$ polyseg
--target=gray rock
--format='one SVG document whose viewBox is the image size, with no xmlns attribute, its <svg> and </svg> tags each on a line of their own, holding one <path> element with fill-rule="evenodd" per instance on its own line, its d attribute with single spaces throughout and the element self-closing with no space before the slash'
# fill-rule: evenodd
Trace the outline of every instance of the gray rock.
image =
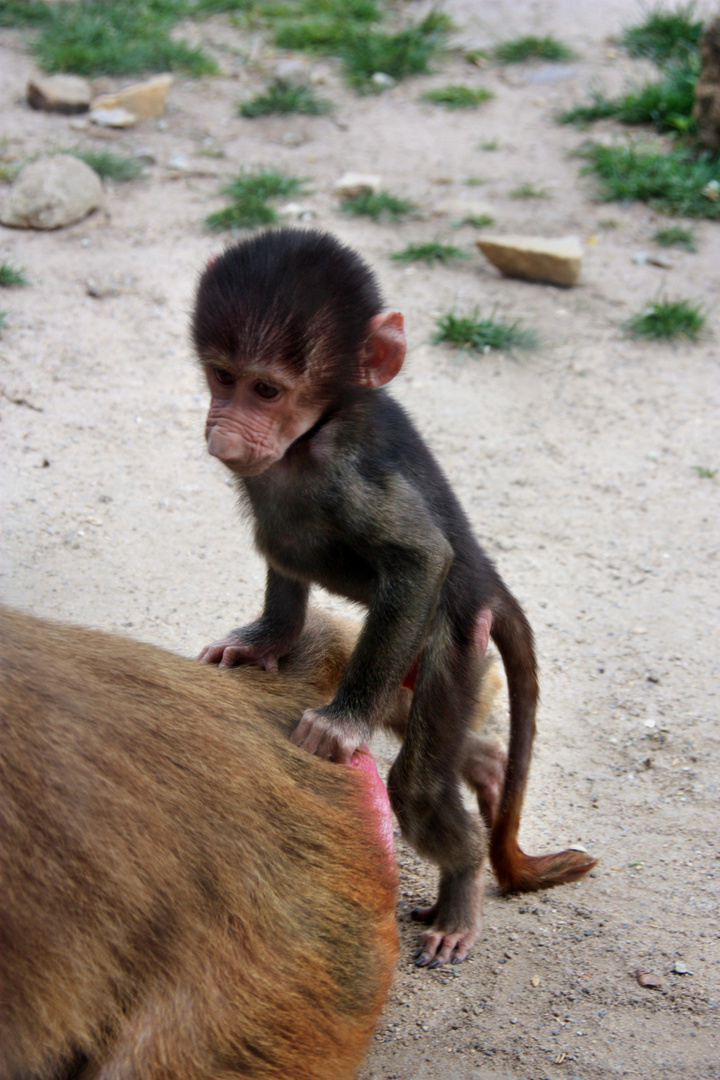
<svg viewBox="0 0 720 1080">
<path fill-rule="evenodd" d="M 97 174 L 85 163 L 70 155 L 60 154 L 39 159 L 25 166 L 18 175 L 7 194 L 0 215 L 0 223 L 12 227 L 42 229 L 53 229 L 65 226 L 80 220 L 103 203 L 102 184 Z"/>
<path fill-rule="evenodd" d="M 55 75 L 29 79 L 27 86 L 27 100 L 31 107 L 38 110 L 68 114 L 84 113 L 89 110 L 91 98 L 91 88 L 89 83 L 81 77 L 70 75 Z"/>
</svg>

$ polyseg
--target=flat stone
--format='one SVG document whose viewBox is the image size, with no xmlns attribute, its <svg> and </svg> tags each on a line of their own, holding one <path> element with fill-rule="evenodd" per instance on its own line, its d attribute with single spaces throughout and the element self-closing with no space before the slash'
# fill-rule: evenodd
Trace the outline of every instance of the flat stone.
<svg viewBox="0 0 720 1080">
<path fill-rule="evenodd" d="M 90 114 L 91 120 L 96 124 L 102 127 L 119 128 L 126 128 L 134 126 L 137 121 L 136 115 L 121 107 L 116 107 L 112 108 L 93 108 Z"/>
<path fill-rule="evenodd" d="M 556 239 L 531 236 L 510 235 L 506 236 L 484 236 L 476 241 L 478 248 L 504 275 L 567 286 L 575 285 L 579 276 L 583 254 L 582 247 L 577 237 L 567 237 Z"/>
<path fill-rule="evenodd" d="M 87 164 L 72 155 L 59 154 L 38 159 L 25 166 L 14 181 L 5 199 L 0 216 L 0 222 L 6 226 L 47 230 L 66 226 L 82 219 L 103 203 L 103 191 L 100 178 Z"/>
<path fill-rule="evenodd" d="M 90 84 L 83 78 L 72 75 L 55 75 L 51 76 L 32 78 L 27 83 L 27 100 L 31 107 L 38 110 L 68 114 L 82 113 L 89 111 L 92 94 Z"/>
<path fill-rule="evenodd" d="M 133 115 L 136 121 L 160 116 L 164 111 L 167 94 L 173 80 L 172 74 L 164 73 L 141 83 L 134 84 L 114 94 L 105 94 L 98 97 L 92 102 L 92 111 L 122 109 Z"/>
<path fill-rule="evenodd" d="M 352 198 L 365 193 L 378 193 L 382 187 L 382 179 L 379 175 L 354 173 L 349 172 L 343 175 L 334 185 L 335 193 L 344 198 Z"/>
</svg>

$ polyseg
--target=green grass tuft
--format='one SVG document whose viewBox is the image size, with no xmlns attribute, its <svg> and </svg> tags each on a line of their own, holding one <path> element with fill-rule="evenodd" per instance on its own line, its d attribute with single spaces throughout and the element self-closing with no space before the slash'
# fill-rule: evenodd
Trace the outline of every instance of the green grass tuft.
<svg viewBox="0 0 720 1080">
<path fill-rule="evenodd" d="M 103 179 L 110 179 L 120 182 L 128 182 L 140 176 L 143 171 L 143 164 L 136 159 L 131 157 L 118 155 L 108 150 L 77 149 L 70 151 L 72 155 L 82 160 Z"/>
<path fill-rule="evenodd" d="M 0 0 L 0 26 L 37 26 L 47 22 L 53 17 L 53 10 L 54 6 L 41 0 Z"/>
<path fill-rule="evenodd" d="M 259 94 L 239 106 L 239 111 L 242 116 L 252 118 L 274 114 L 286 114 L 297 113 L 307 115 L 320 115 L 328 113 L 333 107 L 332 103 L 318 97 L 310 86 L 282 79 L 276 79 L 267 89 L 264 94 Z"/>
<path fill-rule="evenodd" d="M 5 310 L 0 310 L 0 333 L 6 327 L 8 314 Z"/>
<path fill-rule="evenodd" d="M 596 174 L 601 183 L 600 197 L 604 200 L 633 201 L 646 202 L 660 211 L 681 216 L 720 219 L 720 159 L 704 155 L 697 156 L 685 148 L 676 148 L 664 154 L 656 150 L 636 146 L 592 144 L 581 153 L 589 162 L 584 171 Z"/>
<path fill-rule="evenodd" d="M 15 267 L 9 261 L 5 260 L 0 263 L 0 286 L 4 287 L 23 286 L 28 285 L 28 280 L 23 271 Z"/>
<path fill-rule="evenodd" d="M 45 70 L 53 72 L 71 72 L 82 75 L 134 75 L 151 71 L 180 70 L 194 76 L 216 73 L 218 69 L 215 61 L 201 50 L 170 37 L 170 31 L 176 21 L 188 12 L 188 4 L 183 0 L 125 0 L 121 3 L 109 3 L 104 0 L 77 0 L 53 5 L 52 17 L 46 22 L 35 48 L 39 63 Z"/>
<path fill-rule="evenodd" d="M 524 182 L 517 187 L 510 191 L 510 197 L 517 199 L 549 198 L 549 194 L 546 189 L 537 187 L 530 182 Z"/>
<path fill-rule="evenodd" d="M 560 114 L 559 122 L 584 127 L 599 119 L 614 118 L 628 125 L 652 124 L 661 132 L 689 133 L 697 130 L 693 115 L 694 93 L 699 71 L 699 59 L 695 55 L 682 62 L 678 61 L 671 63 L 658 80 L 649 81 L 636 89 L 629 91 L 617 98 L 608 98 L 598 91 L 594 94 L 589 104 L 576 106 Z"/>
<path fill-rule="evenodd" d="M 496 139 L 486 140 L 479 145 L 479 149 L 486 152 L 494 151 L 498 149 L 499 144 L 498 139 L 494 138 Z"/>
<path fill-rule="evenodd" d="M 464 350 L 487 353 L 492 349 L 507 350 L 514 348 L 533 348 L 537 346 L 537 335 L 532 331 L 521 327 L 518 322 L 510 323 L 493 319 L 480 319 L 477 309 L 472 315 L 464 316 L 449 313 L 437 319 L 433 343 L 447 343 L 459 346 Z"/>
<path fill-rule="evenodd" d="M 553 62 L 568 60 L 575 56 L 570 48 L 550 35 L 542 36 L 526 35 L 498 44 L 493 51 L 494 58 L 504 63 L 518 63 L 533 59 L 540 59 Z"/>
<path fill-rule="evenodd" d="M 357 32 L 346 38 L 339 51 L 347 78 L 354 85 L 367 89 L 374 74 L 383 73 L 399 80 L 411 75 L 426 73 L 433 58 L 441 49 L 451 25 L 447 16 L 437 11 L 432 11 L 418 23 L 413 23 L 394 33 L 372 28 Z"/>
<path fill-rule="evenodd" d="M 623 30 L 621 40 L 624 47 L 631 56 L 649 58 L 659 65 L 697 51 L 698 43 L 703 27 L 703 22 L 695 17 L 696 3 L 677 6 L 674 10 L 668 10 L 658 6 L 636 25 L 627 27 Z"/>
<path fill-rule="evenodd" d="M 249 173 L 243 173 L 224 187 L 221 192 L 231 200 L 229 205 L 222 210 L 210 214 L 206 219 L 206 225 L 214 231 L 250 228 L 278 223 L 278 214 L 268 200 L 304 193 L 304 181 L 273 169 L 261 170 Z"/>
<path fill-rule="evenodd" d="M 418 261 L 423 261 L 429 264 L 437 262 L 444 264 L 454 260 L 469 258 L 468 253 L 461 248 L 450 245 L 445 245 L 438 242 L 426 242 L 424 243 L 410 244 L 402 251 L 395 253 L 390 257 L 394 260 L 408 263 Z"/>
<path fill-rule="evenodd" d="M 697 473 L 698 477 L 705 479 L 713 479 L 718 473 L 718 468 L 711 468 L 703 466 L 692 466 L 693 471 Z"/>
<path fill-rule="evenodd" d="M 653 237 L 654 241 L 659 245 L 668 247 L 671 246 L 682 248 L 689 252 L 697 251 L 694 231 L 678 226 L 671 226 L 663 228 L 657 230 Z"/>
<path fill-rule="evenodd" d="M 395 222 L 400 221 L 416 210 L 416 206 L 410 201 L 393 195 L 386 191 L 382 190 L 377 192 L 365 192 L 345 200 L 341 204 L 341 209 L 347 213 L 357 216 L 367 216 L 376 221 L 383 219 Z"/>
<path fill-rule="evenodd" d="M 661 339 L 670 340 L 681 336 L 696 341 L 705 324 L 705 318 L 699 306 L 693 305 L 687 300 L 678 300 L 674 301 L 658 301 L 654 302 L 628 322 L 627 327 L 632 336 L 656 340 Z"/>
<path fill-rule="evenodd" d="M 453 221 L 452 223 L 455 227 L 459 227 L 466 225 L 476 228 L 482 228 L 495 225 L 495 218 L 488 214 L 480 214 L 478 215 L 468 215 L 463 218 Z"/>
<path fill-rule="evenodd" d="M 423 100 L 438 104 L 450 109 L 469 108 L 476 107 L 494 96 L 491 90 L 484 87 L 473 88 L 463 85 L 449 85 L 444 87 L 431 90 L 422 95 Z"/>
</svg>

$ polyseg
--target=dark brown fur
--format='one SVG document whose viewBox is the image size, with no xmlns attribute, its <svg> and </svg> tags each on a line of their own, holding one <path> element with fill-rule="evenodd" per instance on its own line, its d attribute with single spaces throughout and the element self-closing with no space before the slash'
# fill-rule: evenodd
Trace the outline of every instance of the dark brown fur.
<svg viewBox="0 0 720 1080">
<path fill-rule="evenodd" d="M 0 610 L 0 883 L 0 1077 L 4 1080 L 46 1080 L 71 1076 L 87 1061 L 89 1074 L 108 1080 L 205 1080 L 236 1077 L 287 1080 L 337 1080 L 354 1075 L 391 981 L 396 953 L 394 873 L 367 821 L 363 784 L 355 769 L 329 764 L 294 748 L 286 735 L 304 709 L 328 700 L 347 659 L 350 644 L 325 624 L 309 624 L 297 648 L 274 675 L 248 667 L 222 673 L 146 645 Z"/>
</svg>

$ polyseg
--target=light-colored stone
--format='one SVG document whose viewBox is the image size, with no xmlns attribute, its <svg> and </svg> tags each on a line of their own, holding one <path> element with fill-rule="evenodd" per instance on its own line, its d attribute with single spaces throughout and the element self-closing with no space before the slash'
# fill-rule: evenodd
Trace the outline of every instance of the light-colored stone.
<svg viewBox="0 0 720 1080">
<path fill-rule="evenodd" d="M 284 222 L 303 221 L 311 220 L 315 216 L 314 211 L 310 208 L 297 203 L 289 203 L 279 207 L 277 211 L 279 219 Z"/>
<path fill-rule="evenodd" d="M 123 108 L 119 107 L 113 108 L 93 108 L 90 114 L 91 120 L 96 124 L 103 127 L 120 128 L 126 128 L 134 126 L 137 122 L 137 118 L 134 114 Z"/>
<path fill-rule="evenodd" d="M 382 179 L 379 175 L 354 173 L 349 172 L 343 175 L 334 185 L 334 191 L 342 198 L 352 198 L 365 193 L 378 193 L 382 187 Z"/>
<path fill-rule="evenodd" d="M 74 156 L 61 154 L 39 159 L 26 165 L 17 176 L 6 197 L 0 215 L 0 222 L 5 225 L 20 228 L 53 229 L 68 225 L 80 220 L 103 203 L 103 191 L 100 178 L 89 166 Z"/>
<path fill-rule="evenodd" d="M 503 273 L 510 276 L 568 286 L 575 284 L 579 276 L 583 254 L 583 250 L 578 237 L 567 237 L 555 239 L 531 236 L 510 235 L 506 236 L 484 236 L 477 240 L 477 246 L 489 261 Z"/>
<path fill-rule="evenodd" d="M 33 78 L 27 82 L 27 100 L 32 108 L 44 111 L 71 114 L 87 112 L 90 106 L 92 94 L 90 84 L 83 78 L 72 75 L 52 75 L 52 76 Z"/>
<path fill-rule="evenodd" d="M 397 80 L 391 76 L 383 72 L 375 72 L 371 77 L 371 84 L 381 90 L 393 89 L 397 84 Z"/>
<path fill-rule="evenodd" d="M 166 73 L 152 78 L 144 82 L 132 85 L 114 94 L 101 95 L 92 102 L 92 111 L 122 109 L 133 115 L 136 120 L 148 119 L 160 116 L 164 111 L 167 94 L 173 80 L 172 75 Z"/>
</svg>

